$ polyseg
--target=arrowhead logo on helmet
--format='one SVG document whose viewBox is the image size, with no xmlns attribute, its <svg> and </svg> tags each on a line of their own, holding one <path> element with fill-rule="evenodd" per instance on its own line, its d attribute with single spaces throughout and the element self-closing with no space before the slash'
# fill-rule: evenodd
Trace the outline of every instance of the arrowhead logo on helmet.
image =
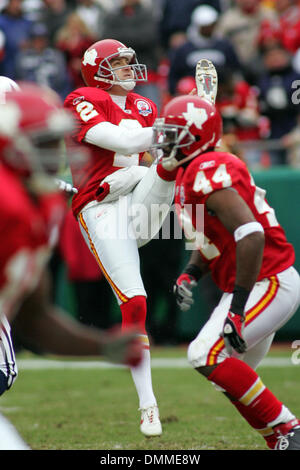
<svg viewBox="0 0 300 470">
<path fill-rule="evenodd" d="M 88 50 L 84 53 L 83 64 L 84 65 L 90 64 L 89 65 L 93 66 L 97 65 L 96 62 L 97 55 L 97 51 L 94 49 L 89 49 L 91 50 Z"/>
</svg>

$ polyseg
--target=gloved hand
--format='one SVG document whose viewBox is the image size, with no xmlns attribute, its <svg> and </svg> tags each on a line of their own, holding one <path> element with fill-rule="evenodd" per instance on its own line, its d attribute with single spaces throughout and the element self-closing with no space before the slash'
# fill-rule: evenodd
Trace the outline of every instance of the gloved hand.
<svg viewBox="0 0 300 470">
<path fill-rule="evenodd" d="M 176 298 L 177 305 L 179 306 L 182 311 L 186 311 L 190 309 L 191 306 L 194 302 L 193 297 L 192 290 L 197 284 L 196 279 L 191 275 L 186 273 L 182 273 L 178 278 L 175 285 L 173 287 L 173 292 Z"/>
<path fill-rule="evenodd" d="M 58 187 L 61 191 L 65 191 L 65 192 L 74 194 L 78 193 L 78 192 L 77 188 L 73 187 L 70 183 L 68 183 L 63 180 L 56 178 L 55 181 Z"/>
<path fill-rule="evenodd" d="M 101 348 L 101 353 L 108 361 L 119 364 L 123 364 L 131 367 L 135 367 L 139 365 L 142 359 L 143 346 L 137 331 L 133 330 L 127 330 L 125 333 L 120 330 L 116 332 L 114 328 L 104 336 L 103 341 Z"/>
<path fill-rule="evenodd" d="M 243 315 L 232 313 L 234 312 L 229 311 L 225 320 L 223 328 L 223 332 L 222 336 L 223 336 L 226 348 L 229 354 L 233 353 L 232 352 L 232 348 L 239 353 L 243 353 L 246 351 L 247 345 L 243 337 L 244 321 L 245 319 Z"/>
</svg>

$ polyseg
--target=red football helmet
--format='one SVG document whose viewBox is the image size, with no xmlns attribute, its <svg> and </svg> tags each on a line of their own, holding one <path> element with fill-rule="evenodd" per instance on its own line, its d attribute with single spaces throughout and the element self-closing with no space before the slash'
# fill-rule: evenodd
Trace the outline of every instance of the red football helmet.
<svg viewBox="0 0 300 470">
<path fill-rule="evenodd" d="M 160 118 L 156 119 L 153 127 L 155 132 L 155 147 L 163 149 L 168 156 L 164 157 L 164 167 L 171 169 L 197 156 L 210 148 L 217 146 L 222 136 L 222 120 L 220 115 L 214 105 L 196 95 L 184 95 L 172 99 L 163 109 Z"/>
<path fill-rule="evenodd" d="M 97 42 L 92 45 L 85 51 L 81 64 L 81 71 L 84 81 L 87 86 L 100 88 L 104 90 L 108 90 L 115 84 L 120 84 L 133 83 L 133 85 L 138 81 L 147 81 L 147 72 L 146 65 L 138 63 L 135 51 L 117 40 L 111 39 L 105 39 Z M 129 64 L 133 72 L 133 79 L 120 80 L 117 76 L 116 71 L 125 67 L 120 67 L 112 68 L 110 62 L 113 58 L 126 57 L 129 59 Z"/>
<path fill-rule="evenodd" d="M 46 175 L 47 173 L 54 174 L 58 169 L 61 162 L 62 152 L 60 148 L 62 138 L 73 129 L 73 120 L 71 116 L 63 107 L 59 96 L 50 89 L 31 84 L 20 84 L 19 90 L 6 92 L 5 97 L 5 104 L 0 105 L 0 160 L 23 176 L 28 177 L 34 174 Z"/>
<path fill-rule="evenodd" d="M 5 99 L 6 93 L 15 90 L 19 90 L 19 88 L 18 84 L 9 78 L 5 76 L 0 76 L 0 104 L 4 104 L 5 103 Z"/>
</svg>

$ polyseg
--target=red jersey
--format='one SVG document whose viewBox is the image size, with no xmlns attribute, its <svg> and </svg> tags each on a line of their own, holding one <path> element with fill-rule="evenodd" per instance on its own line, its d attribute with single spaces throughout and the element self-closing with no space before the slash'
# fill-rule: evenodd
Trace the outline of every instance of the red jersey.
<svg viewBox="0 0 300 470">
<path fill-rule="evenodd" d="M 109 93 L 98 88 L 90 87 L 84 87 L 76 90 L 67 96 L 64 105 L 72 112 L 77 124 L 73 139 L 77 142 L 89 148 L 91 155 L 91 159 L 80 171 L 80 176 L 72 166 L 72 161 L 70 164 L 74 186 L 78 188 L 78 193 L 72 197 L 72 207 L 75 217 L 85 205 L 91 201 L 97 199 L 96 192 L 101 181 L 108 175 L 121 168 L 139 164 L 143 154 L 121 155 L 109 150 L 84 142 L 84 138 L 88 130 L 97 124 L 103 122 L 107 122 L 130 129 L 141 127 L 151 127 L 157 116 L 157 110 L 156 106 L 152 101 L 141 96 L 135 93 L 128 93 L 126 100 L 126 106 L 125 110 L 121 109 L 112 99 Z"/>
<path fill-rule="evenodd" d="M 214 280 L 221 290 L 225 292 L 232 292 L 235 283 L 236 271 L 236 244 L 233 236 L 213 213 L 207 210 L 205 203 L 210 194 L 218 190 L 229 187 L 235 189 L 248 205 L 256 219 L 264 227 L 265 237 L 265 244 L 262 265 L 257 281 L 285 270 L 293 264 L 295 259 L 294 249 L 291 244 L 287 242 L 284 231 L 277 221 L 274 211 L 265 200 L 265 191 L 257 187 L 245 164 L 237 157 L 231 154 L 223 152 L 207 152 L 196 158 L 185 168 L 179 170 L 176 181 L 175 203 L 181 216 L 185 215 L 185 224 L 187 219 L 195 229 L 197 223 L 195 205 L 204 204 L 204 224 L 202 228 L 204 233 L 204 243 L 198 248 L 203 259 L 209 266 Z M 192 229 L 185 225 L 187 231 Z"/>
<path fill-rule="evenodd" d="M 0 196 L 3 203 L 0 210 L 1 214 L 0 221 L 0 310 L 10 319 L 21 301 L 35 288 L 47 261 L 51 253 L 51 249 L 57 240 L 59 229 L 62 222 L 66 207 L 65 199 L 62 194 L 54 193 L 41 196 L 34 199 L 28 194 L 18 178 L 13 172 L 2 165 L 0 171 Z"/>
</svg>

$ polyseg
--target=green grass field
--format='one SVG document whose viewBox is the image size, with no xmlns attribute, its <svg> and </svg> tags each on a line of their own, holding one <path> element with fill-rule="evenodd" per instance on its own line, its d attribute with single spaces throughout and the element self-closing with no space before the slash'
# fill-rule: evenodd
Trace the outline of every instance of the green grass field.
<svg viewBox="0 0 300 470">
<path fill-rule="evenodd" d="M 136 394 L 129 370 L 117 368 L 78 368 L 74 367 L 34 369 L 22 366 L 23 358 L 41 360 L 40 356 L 34 356 L 26 353 L 18 356 L 20 363 L 19 377 L 11 390 L 3 395 L 0 400 L 0 411 L 13 423 L 32 449 L 39 450 L 107 450 L 228 450 L 253 450 L 266 449 L 263 439 L 244 422 L 222 393 L 216 391 L 208 381 L 188 367 L 157 367 L 153 365 L 153 384 L 159 405 L 164 432 L 161 437 L 147 439 L 139 432 L 139 422 L 140 416 Z M 259 373 L 265 384 L 296 414 L 300 416 L 299 385 L 299 365 L 293 365 L 290 360 L 292 351 L 288 344 L 283 350 L 276 348 L 269 353 L 268 358 L 286 358 L 287 365 L 260 366 Z M 154 364 L 157 358 L 185 360 L 185 348 L 154 348 L 152 355 Z"/>
</svg>

